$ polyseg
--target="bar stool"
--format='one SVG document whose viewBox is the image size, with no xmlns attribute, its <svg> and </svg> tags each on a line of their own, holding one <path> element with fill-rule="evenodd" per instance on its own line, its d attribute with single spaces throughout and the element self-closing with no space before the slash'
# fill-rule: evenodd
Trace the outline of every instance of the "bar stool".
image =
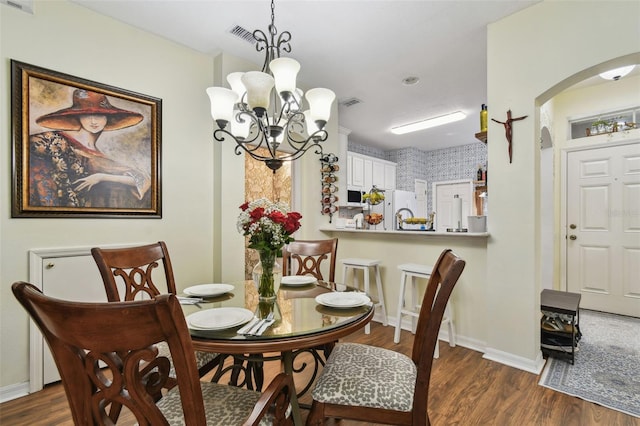
<svg viewBox="0 0 640 426">
<path fill-rule="evenodd" d="M 374 306 L 379 306 L 383 317 L 382 320 L 384 326 L 388 325 L 385 305 L 380 272 L 379 267 L 381 261 L 376 259 L 354 258 L 348 258 L 340 260 L 343 264 L 343 279 L 346 283 L 348 270 L 353 270 L 353 287 L 360 289 L 357 270 L 362 270 L 364 278 L 364 291 L 368 296 L 370 293 L 369 268 L 373 268 L 375 276 L 377 289 L 378 301 Z M 365 327 L 365 334 L 370 334 L 370 326 L 368 323 Z"/>
<path fill-rule="evenodd" d="M 429 279 L 433 267 L 426 265 L 408 263 L 398 265 L 398 269 L 402 271 L 400 282 L 399 296 L 397 314 L 397 321 L 394 336 L 394 343 L 399 343 L 402 319 L 402 315 L 410 315 L 412 323 L 411 331 L 414 335 L 416 331 L 416 320 L 419 316 L 420 306 L 417 296 L 417 278 Z M 442 324 L 447 324 L 449 345 L 455 348 L 455 335 L 453 323 L 453 312 L 449 300 L 446 306 L 444 315 L 442 320 Z M 407 280 L 411 277 L 411 297 L 409 306 L 405 308 L 405 294 L 407 290 Z M 435 345 L 434 358 L 439 358 L 439 344 Z"/>
</svg>

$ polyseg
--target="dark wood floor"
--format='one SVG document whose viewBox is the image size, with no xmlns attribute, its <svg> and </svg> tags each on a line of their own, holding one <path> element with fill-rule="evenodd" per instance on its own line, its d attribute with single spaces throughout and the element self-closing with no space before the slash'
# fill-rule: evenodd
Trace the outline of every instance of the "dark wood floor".
<svg viewBox="0 0 640 426">
<path fill-rule="evenodd" d="M 538 385 L 539 376 L 483 359 L 481 353 L 460 347 L 450 348 L 444 341 L 440 346 L 440 358 L 434 361 L 430 392 L 429 413 L 433 425 L 490 425 L 580 426 L 603 425 L 609 426 L 640 425 L 640 419 L 563 394 Z M 42 426 L 47 425 L 72 425 L 62 385 L 54 384 L 35 394 L 0 404 L 0 426 L 16 425 Z M 409 354 L 412 340 L 410 333 L 403 331 L 401 345 L 393 344 L 393 327 L 384 327 L 377 323 L 372 323 L 371 335 L 365 335 L 363 331 L 356 333 L 346 340 L 377 345 Z M 265 373 L 268 380 L 279 368 L 278 363 L 266 363 Z M 365 425 L 365 423 L 342 421 L 341 426 Z M 122 424 L 135 424 L 124 417 Z M 311 402 L 307 394 L 301 402 Z M 302 415 L 306 418 L 307 413 L 304 409 Z"/>
</svg>

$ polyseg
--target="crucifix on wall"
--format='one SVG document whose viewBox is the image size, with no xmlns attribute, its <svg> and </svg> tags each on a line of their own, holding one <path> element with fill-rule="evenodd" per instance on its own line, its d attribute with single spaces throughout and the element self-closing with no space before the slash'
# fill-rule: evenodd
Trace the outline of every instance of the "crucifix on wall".
<svg viewBox="0 0 640 426">
<path fill-rule="evenodd" d="M 502 124 L 505 128 L 505 132 L 508 145 L 509 163 L 512 163 L 512 122 L 522 120 L 528 117 L 526 116 L 519 117 L 515 118 L 512 118 L 511 110 L 507 110 L 507 120 L 504 122 L 502 122 L 492 118 L 492 121 Z"/>
</svg>

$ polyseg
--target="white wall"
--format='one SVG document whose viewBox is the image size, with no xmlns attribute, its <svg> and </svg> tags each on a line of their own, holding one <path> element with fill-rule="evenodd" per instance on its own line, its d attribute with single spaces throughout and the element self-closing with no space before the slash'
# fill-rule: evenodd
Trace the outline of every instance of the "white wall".
<svg viewBox="0 0 640 426">
<path fill-rule="evenodd" d="M 28 380 L 28 321 L 26 313 L 13 297 L 9 286 L 15 281 L 28 279 L 28 250 L 36 248 L 89 246 L 164 240 L 168 243 L 179 288 L 198 282 L 210 282 L 214 278 L 213 257 L 214 188 L 213 145 L 211 136 L 212 124 L 205 88 L 213 83 L 213 58 L 137 30 L 66 1 L 36 1 L 34 16 L 4 5 L 0 5 L 0 55 L 1 59 L 0 148 L 0 271 L 0 387 L 24 383 Z M 10 59 L 16 60 L 160 98 L 163 102 L 162 123 L 162 219 L 10 219 L 11 158 Z"/>
<path fill-rule="evenodd" d="M 541 364 L 539 345 L 540 244 L 539 201 L 539 121 L 537 107 L 566 87 L 596 73 L 597 66 L 607 61 L 619 65 L 632 59 L 614 60 L 640 51 L 640 27 L 636 24 L 640 12 L 640 2 L 569 2 L 545 1 L 488 26 L 488 101 L 490 117 L 504 122 L 507 110 L 511 109 L 515 117 L 527 115 L 527 119 L 514 123 L 513 150 L 513 164 L 509 164 L 503 126 L 490 121 L 488 150 L 491 167 L 491 213 L 488 218 L 492 236 L 488 244 L 487 263 L 487 316 L 488 328 L 486 357 L 511 356 L 539 368 Z"/>
</svg>

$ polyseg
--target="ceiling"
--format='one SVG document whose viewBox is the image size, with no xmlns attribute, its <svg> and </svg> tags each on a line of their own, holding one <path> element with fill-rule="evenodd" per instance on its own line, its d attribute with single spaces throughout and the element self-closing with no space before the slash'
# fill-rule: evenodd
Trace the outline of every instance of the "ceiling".
<svg viewBox="0 0 640 426">
<path fill-rule="evenodd" d="M 278 0 L 275 5 L 275 25 L 279 32 L 288 31 L 292 34 L 290 56 L 302 63 L 298 81 L 303 88 L 326 87 L 335 91 L 339 108 L 339 125 L 351 131 L 348 140 L 384 150 L 390 150 L 413 147 L 426 151 L 478 142 L 473 135 L 479 131 L 479 113 L 481 104 L 486 103 L 486 25 L 539 2 L 535 1 L 385 0 Z M 271 18 L 271 8 L 269 0 L 154 0 L 142 1 L 120 0 L 71 0 L 95 11 L 205 53 L 214 55 L 224 51 L 261 65 L 264 58 L 253 45 L 228 33 L 233 26 L 238 25 L 251 32 L 257 28 L 267 33 Z M 405 135 L 390 134 L 391 127 L 445 114 L 462 110 L 468 117 L 461 121 Z M 419 83 L 409 86 L 402 82 L 405 77 L 419 77 Z M 361 102 L 348 107 L 342 104 L 355 98 Z"/>
</svg>

